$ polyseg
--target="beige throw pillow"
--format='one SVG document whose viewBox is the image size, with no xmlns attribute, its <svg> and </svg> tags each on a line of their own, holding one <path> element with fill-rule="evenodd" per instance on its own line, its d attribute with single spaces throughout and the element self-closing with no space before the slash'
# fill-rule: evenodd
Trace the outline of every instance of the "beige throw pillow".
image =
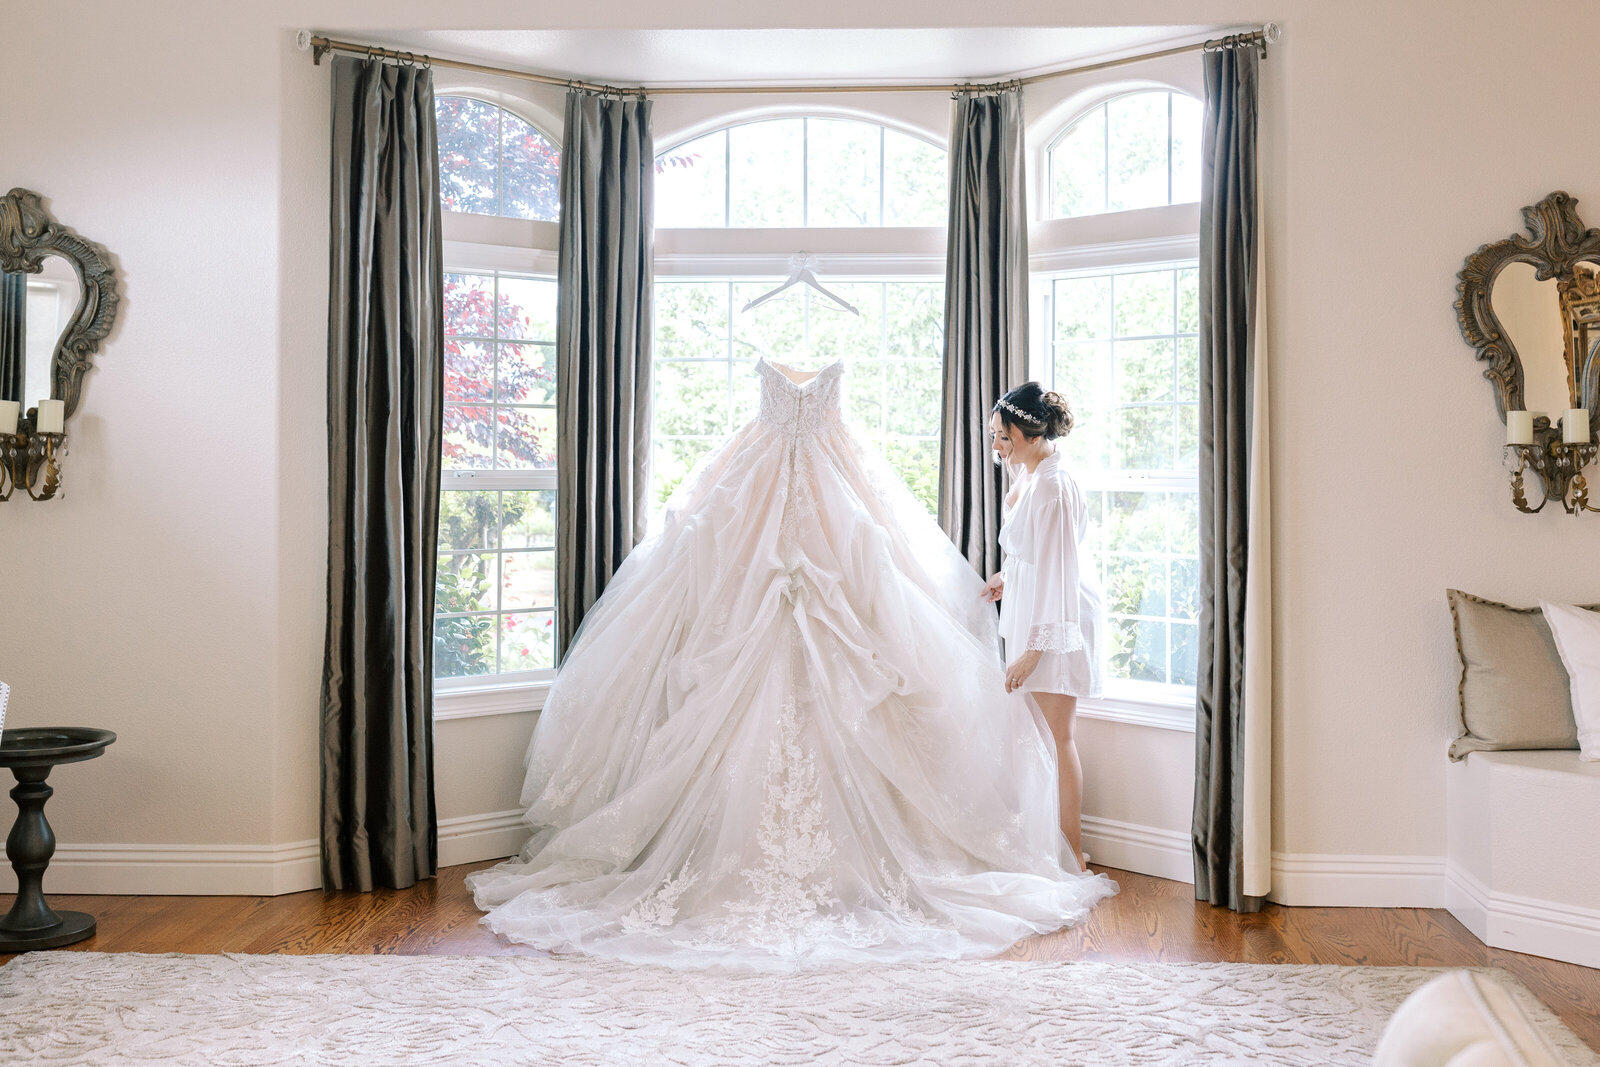
<svg viewBox="0 0 1600 1067">
<path fill-rule="evenodd" d="M 1579 747 L 1570 696 L 1570 682 L 1541 608 L 1517 608 L 1452 589 L 1448 594 L 1462 670 L 1459 688 L 1459 736 L 1450 744 L 1449 757 L 1458 761 L 1474 750 L 1575 749 Z"/>
<path fill-rule="evenodd" d="M 1600 761 L 1600 613 L 1584 610 L 1576 606 L 1541 601 L 1541 608 L 1570 680 L 1570 697 L 1576 723 L 1576 731 L 1581 759 L 1588 761 Z"/>
</svg>

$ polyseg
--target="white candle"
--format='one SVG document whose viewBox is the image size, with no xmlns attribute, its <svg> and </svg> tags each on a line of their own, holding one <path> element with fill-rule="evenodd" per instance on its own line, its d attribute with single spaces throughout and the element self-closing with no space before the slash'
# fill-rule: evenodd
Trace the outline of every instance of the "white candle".
<svg viewBox="0 0 1600 1067">
<path fill-rule="evenodd" d="M 1533 413 L 1525 410 L 1511 410 L 1506 412 L 1506 436 L 1505 440 L 1507 445 L 1528 445 L 1533 443 Z"/>
<path fill-rule="evenodd" d="M 1567 444 L 1588 444 L 1591 439 L 1588 410 L 1584 408 L 1567 409 L 1563 417 L 1563 441 Z"/>
<path fill-rule="evenodd" d="M 0 435 L 11 435 L 15 434 L 19 417 L 20 406 L 17 401 L 0 400 Z"/>
<path fill-rule="evenodd" d="M 37 404 L 36 433 L 62 433 L 64 429 L 64 401 L 57 399 L 41 399 Z"/>
</svg>

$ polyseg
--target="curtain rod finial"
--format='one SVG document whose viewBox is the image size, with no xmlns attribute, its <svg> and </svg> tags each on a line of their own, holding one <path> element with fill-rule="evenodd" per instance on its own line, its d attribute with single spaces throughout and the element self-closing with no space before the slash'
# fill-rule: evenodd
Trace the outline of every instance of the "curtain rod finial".
<svg viewBox="0 0 1600 1067">
<path fill-rule="evenodd" d="M 300 29 L 295 36 L 295 43 L 298 51 L 303 52 L 310 50 L 312 41 L 312 35 L 310 29 Z"/>
<path fill-rule="evenodd" d="M 1282 29 L 1280 25 L 1274 22 L 1267 22 L 1263 27 L 1263 36 L 1265 41 L 1271 44 L 1275 44 L 1281 39 L 1282 33 Z"/>
</svg>

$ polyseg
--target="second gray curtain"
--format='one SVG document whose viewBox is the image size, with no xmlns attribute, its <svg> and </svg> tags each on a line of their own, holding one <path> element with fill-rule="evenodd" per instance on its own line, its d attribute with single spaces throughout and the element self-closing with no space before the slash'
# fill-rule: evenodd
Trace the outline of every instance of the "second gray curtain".
<svg viewBox="0 0 1600 1067">
<path fill-rule="evenodd" d="M 951 145 L 945 305 L 944 369 L 939 506 L 939 523 L 978 572 L 986 578 L 1000 569 L 999 531 L 1004 489 L 1002 473 L 992 462 L 987 434 L 990 412 L 997 398 L 1026 378 L 1028 263 L 1021 93 L 1013 90 L 997 93 L 959 95 L 955 101 Z"/>
<path fill-rule="evenodd" d="M 1196 789 L 1192 828 L 1196 897 L 1240 911 L 1258 911 L 1264 899 L 1244 893 L 1245 611 L 1249 575 L 1250 478 L 1257 325 L 1257 259 L 1259 252 L 1257 179 L 1258 57 L 1254 44 L 1207 52 L 1204 57 L 1204 109 L 1199 273 L 1200 331 L 1200 448 L 1199 453 L 1200 565 L 1196 746 Z"/>
<path fill-rule="evenodd" d="M 330 282 L 328 337 L 329 512 L 328 603 L 322 706 L 322 860 L 324 889 L 404 888 L 435 874 L 437 853 L 432 730 L 433 621 L 440 478 L 443 388 L 443 275 L 436 130 L 431 70 L 339 56 L 333 60 Z"/>
<path fill-rule="evenodd" d="M 644 536 L 648 514 L 648 444 L 652 372 L 653 198 L 654 155 L 649 100 L 572 91 L 567 95 L 560 181 L 557 353 L 558 420 L 557 655 L 564 656 L 586 614 L 631 549 Z"/>
</svg>

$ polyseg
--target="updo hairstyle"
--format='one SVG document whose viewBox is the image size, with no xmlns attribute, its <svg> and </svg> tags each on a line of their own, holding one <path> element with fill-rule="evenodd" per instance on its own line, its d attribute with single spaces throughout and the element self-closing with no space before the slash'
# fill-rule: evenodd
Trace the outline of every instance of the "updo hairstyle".
<svg viewBox="0 0 1600 1067">
<path fill-rule="evenodd" d="M 1066 436 L 1073 427 L 1075 419 L 1065 398 L 1057 392 L 1044 390 L 1037 381 L 1029 381 L 1005 393 L 996 403 L 993 410 L 1007 427 L 1019 430 L 1027 437 L 1053 439 Z"/>
</svg>

